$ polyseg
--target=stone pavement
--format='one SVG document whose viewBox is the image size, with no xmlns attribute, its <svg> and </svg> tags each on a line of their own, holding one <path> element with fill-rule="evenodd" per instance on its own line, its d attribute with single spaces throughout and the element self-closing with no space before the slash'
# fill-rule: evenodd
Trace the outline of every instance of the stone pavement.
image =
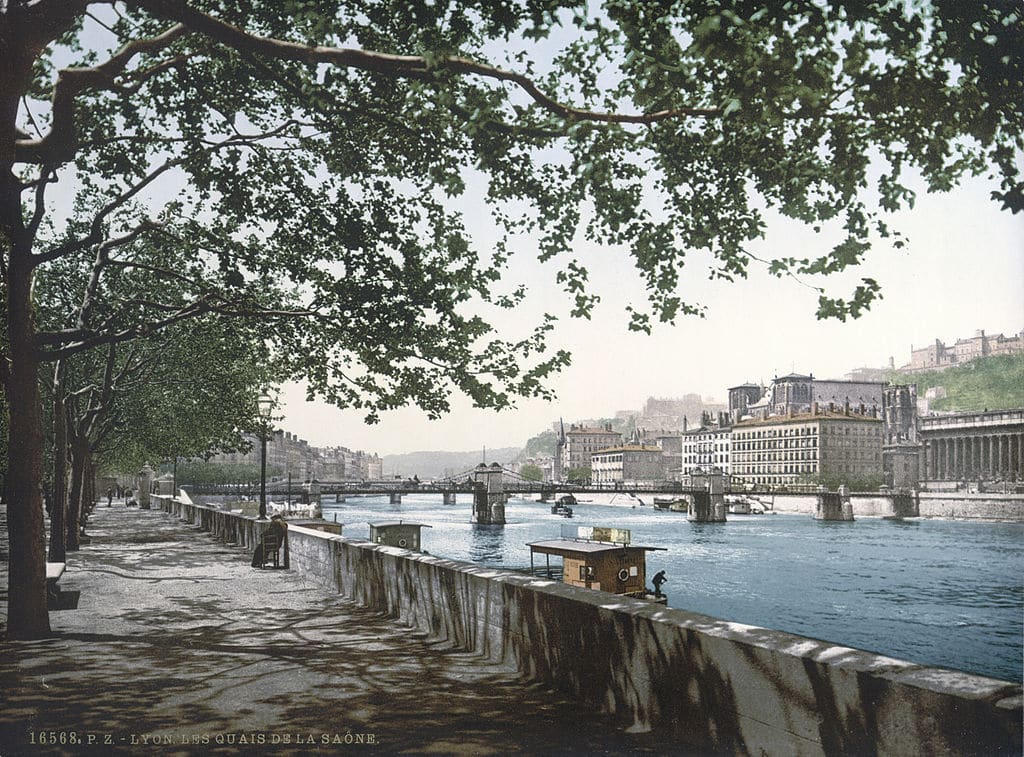
<svg viewBox="0 0 1024 757">
<path fill-rule="evenodd" d="M 244 549 L 220 543 L 165 513 L 99 504 L 89 522 L 90 543 L 70 556 L 61 587 L 82 592 L 78 609 L 51 613 L 52 638 L 29 642 L 0 641 L 0 756 L 52 754 L 320 754 L 339 753 L 513 755 L 668 753 L 674 751 L 649 734 L 632 734 L 589 708 L 474 655 L 434 642 L 420 633 L 305 582 L 290 570 L 254 570 Z M 6 614 L 6 578 L 3 574 L 0 589 Z M 6 542 L 0 548 L 6 574 Z"/>
</svg>

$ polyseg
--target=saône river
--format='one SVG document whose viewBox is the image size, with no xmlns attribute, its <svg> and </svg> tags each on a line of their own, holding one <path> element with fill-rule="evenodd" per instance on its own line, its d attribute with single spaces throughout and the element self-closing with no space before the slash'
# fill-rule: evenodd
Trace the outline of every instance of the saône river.
<svg viewBox="0 0 1024 757">
<path fill-rule="evenodd" d="M 667 549 L 648 553 L 647 578 L 664 569 L 669 606 L 732 621 L 790 632 L 925 665 L 946 667 L 1021 682 L 1024 659 L 1024 524 L 912 519 L 859 518 L 852 523 L 821 522 L 803 514 L 729 515 L 727 524 L 691 524 L 683 513 L 660 511 L 648 506 L 576 504 L 572 520 L 553 515 L 546 503 L 511 498 L 506 508 L 506 526 L 472 525 L 470 496 L 459 495 L 457 505 L 442 505 L 440 495 L 405 495 L 401 504 L 390 505 L 387 497 L 357 496 L 336 504 L 331 496 L 323 499 L 324 518 L 344 523 L 345 537 L 369 539 L 369 523 L 402 519 L 432 526 L 422 532 L 423 549 L 434 555 L 493 567 L 524 568 L 530 566 L 529 542 L 560 537 L 562 526 L 603 526 L 630 529 L 633 544 Z"/>
</svg>

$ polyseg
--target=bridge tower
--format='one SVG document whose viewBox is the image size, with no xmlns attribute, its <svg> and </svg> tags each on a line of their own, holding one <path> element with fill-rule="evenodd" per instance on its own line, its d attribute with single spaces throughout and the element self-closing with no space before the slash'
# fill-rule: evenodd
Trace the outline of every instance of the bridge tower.
<svg viewBox="0 0 1024 757">
<path fill-rule="evenodd" d="M 688 521 L 693 522 L 703 523 L 718 522 L 726 522 L 725 481 L 725 475 L 717 468 L 708 473 L 695 473 L 691 475 L 691 487 L 693 491 L 693 501 L 689 508 Z"/>
<path fill-rule="evenodd" d="M 497 463 L 493 463 L 490 467 L 482 462 L 473 472 L 474 494 L 472 522 L 484 525 L 505 525 L 505 507 L 507 500 L 504 488 L 502 467 Z"/>
<path fill-rule="evenodd" d="M 848 489 L 845 485 L 841 485 L 837 492 L 829 492 L 823 487 L 819 487 L 814 518 L 819 520 L 832 521 L 843 521 L 852 522 L 854 517 Z"/>
</svg>

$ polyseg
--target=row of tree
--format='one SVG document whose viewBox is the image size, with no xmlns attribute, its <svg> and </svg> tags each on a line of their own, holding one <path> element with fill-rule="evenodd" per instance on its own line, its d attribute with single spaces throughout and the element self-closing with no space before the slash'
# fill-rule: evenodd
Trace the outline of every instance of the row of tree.
<svg viewBox="0 0 1024 757">
<path fill-rule="evenodd" d="M 339 405 L 364 409 L 371 423 L 381 410 L 417 403 L 433 418 L 447 412 L 453 391 L 468 395 L 479 407 L 505 408 L 518 397 L 551 397 L 546 379 L 570 360 L 567 352 L 546 345 L 557 313 L 518 314 L 516 332 L 494 333 L 494 315 L 523 305 L 526 282 L 506 279 L 516 250 L 553 264 L 571 315 L 588 316 L 598 299 L 575 247 L 579 239 L 612 246 L 632 262 L 648 296 L 629 307 L 629 327 L 640 331 L 704 309 L 679 291 L 687 255 L 697 251 L 712 277 L 733 279 L 762 264 L 774 275 L 818 279 L 859 264 L 872 241 L 903 244 L 884 214 L 913 202 L 906 176 L 921 174 L 930 189 L 944 190 L 965 174 L 990 173 L 1000 183 L 994 199 L 1016 211 L 1024 204 L 1020 171 L 1024 34 L 1019 4 L 1002 0 L 867 3 L 645 2 L 570 0 L 289 0 L 123 0 L 5 0 L 0 5 L 0 258 L 3 308 L 0 367 L 7 421 L 5 496 L 11 535 L 7 634 L 24 639 L 47 634 L 42 490 L 46 469 L 55 490 L 69 484 L 66 542 L 73 546 L 84 483 L 97 464 L 121 469 L 149 457 L 191 454 L 232 440 L 233 431 L 253 422 L 257 389 L 270 378 L 303 378 L 313 392 Z M 745 246 L 763 236 L 767 209 L 839 234 L 808 259 L 754 257 Z M 848 296 L 820 291 L 819 317 L 858 316 L 879 293 L 876 280 L 865 275 Z M 480 215 L 483 204 L 491 211 L 486 239 L 469 234 L 465 214 Z"/>
</svg>

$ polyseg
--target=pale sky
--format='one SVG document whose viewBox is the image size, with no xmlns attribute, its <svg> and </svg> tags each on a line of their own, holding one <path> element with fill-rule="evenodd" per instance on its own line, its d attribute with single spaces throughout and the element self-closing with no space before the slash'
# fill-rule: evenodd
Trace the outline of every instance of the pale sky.
<svg viewBox="0 0 1024 757">
<path fill-rule="evenodd" d="M 362 411 L 342 411 L 322 403 L 306 403 L 303 385 L 282 386 L 282 427 L 318 446 L 338 445 L 384 454 L 433 449 L 461 451 L 521 445 L 562 416 L 566 422 L 640 409 L 648 396 L 677 397 L 693 392 L 724 403 L 728 386 L 795 371 L 823 378 L 839 377 L 856 367 L 883 367 L 892 356 L 898 366 L 909 361 L 910 349 L 940 339 L 948 344 L 981 328 L 990 333 L 1017 333 L 1024 328 L 1024 218 L 1001 211 L 988 197 L 995 185 L 973 179 L 949 194 L 929 196 L 919 192 L 915 210 L 899 214 L 891 223 L 909 238 L 909 247 L 897 252 L 879 241 L 862 267 L 835 279 L 832 296 L 848 295 L 864 275 L 881 283 L 884 298 L 859 320 L 845 323 L 815 320 L 817 293 L 792 279 L 778 280 L 754 268 L 748 280 L 733 284 L 708 281 L 706 270 L 694 260 L 681 283 L 685 298 L 708 305 L 707 318 L 681 318 L 675 327 L 657 326 L 652 336 L 628 332 L 624 305 L 642 303 L 643 291 L 624 253 L 580 245 L 576 256 L 589 268 L 594 290 L 604 298 L 590 321 L 562 320 L 549 345 L 570 348 L 574 363 L 551 381 L 558 401 L 521 401 L 517 409 L 498 414 L 473 409 L 468 401 L 454 399 L 452 414 L 434 422 L 414 408 L 384 414 L 379 425 L 365 426 Z M 500 324 L 501 328 L 534 326 L 544 311 L 567 312 L 555 280 L 556 266 L 537 264 L 530 239 L 523 239 L 508 281 L 528 284 L 531 300 Z M 819 255 L 833 243 L 817 237 L 804 225 L 777 219 L 770 222 L 765 241 L 750 250 L 762 257 Z M 486 249 L 489 215 L 484 208 L 467 212 L 482 249 Z M 58 206 L 69 203 L 72 181 L 64 181 L 50 197 Z"/>
<path fill-rule="evenodd" d="M 468 402 L 455 401 L 452 414 L 434 422 L 414 408 L 384 414 L 379 425 L 365 426 L 362 413 L 305 401 L 303 386 L 283 386 L 283 426 L 316 446 L 337 445 L 383 454 L 425 450 L 471 450 L 521 445 L 562 416 L 567 422 L 641 408 L 647 397 L 679 397 L 690 392 L 725 402 L 727 387 L 794 371 L 835 379 L 857 367 L 884 367 L 892 356 L 897 366 L 909 362 L 911 347 L 922 347 L 937 338 L 948 344 L 979 330 L 1010 335 L 1024 330 L 1024 218 L 1000 210 L 988 197 L 992 186 L 983 180 L 973 180 L 945 195 L 919 195 L 915 210 L 898 215 L 896 224 L 911 242 L 903 251 L 878 243 L 863 266 L 839 280 L 849 283 L 829 290 L 835 295 L 851 291 L 863 275 L 879 280 L 884 298 L 859 320 L 844 322 L 815 320 L 817 293 L 793 279 L 776 279 L 756 269 L 740 283 L 708 282 L 706 272 L 694 264 L 682 286 L 691 297 L 708 305 L 707 318 L 683 318 L 673 327 L 657 327 L 651 336 L 627 332 L 624 305 L 642 298 L 642 290 L 623 258 L 607 250 L 580 250 L 580 258 L 589 265 L 594 288 L 604 298 L 591 321 L 562 321 L 550 344 L 571 348 L 574 363 L 552 381 L 558 401 L 522 401 L 516 410 L 497 413 L 473 409 Z M 800 224 L 776 220 L 756 253 L 763 256 L 797 254 L 807 245 L 822 243 Z M 524 262 L 514 269 L 532 289 L 535 314 L 551 307 L 559 292 L 550 282 L 554 271 Z"/>
</svg>

